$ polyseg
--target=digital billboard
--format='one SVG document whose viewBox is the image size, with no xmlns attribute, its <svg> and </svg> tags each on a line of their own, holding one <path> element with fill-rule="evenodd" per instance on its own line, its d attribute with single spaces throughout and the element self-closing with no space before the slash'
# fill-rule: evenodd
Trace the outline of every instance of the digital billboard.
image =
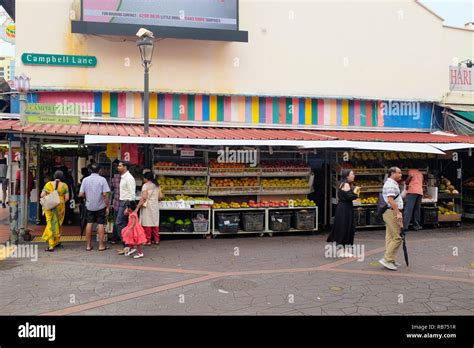
<svg viewBox="0 0 474 348">
<path fill-rule="evenodd" d="M 103 0 L 99 1 L 95 0 L 82 0 L 82 20 L 86 22 L 141 25 L 146 26 L 158 26 L 188 28 L 207 29 L 238 30 L 238 0 Z"/>
</svg>

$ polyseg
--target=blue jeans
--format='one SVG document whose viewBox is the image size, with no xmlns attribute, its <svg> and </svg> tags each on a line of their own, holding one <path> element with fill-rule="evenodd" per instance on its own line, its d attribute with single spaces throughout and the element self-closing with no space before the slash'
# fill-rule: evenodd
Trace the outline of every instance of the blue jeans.
<svg viewBox="0 0 474 348">
<path fill-rule="evenodd" d="M 122 237 L 122 229 L 126 227 L 128 224 L 128 218 L 129 217 L 124 214 L 126 208 L 125 206 L 127 201 L 120 201 L 119 209 L 117 215 L 114 228 L 116 228 L 117 233 L 119 240 L 123 240 Z"/>
</svg>

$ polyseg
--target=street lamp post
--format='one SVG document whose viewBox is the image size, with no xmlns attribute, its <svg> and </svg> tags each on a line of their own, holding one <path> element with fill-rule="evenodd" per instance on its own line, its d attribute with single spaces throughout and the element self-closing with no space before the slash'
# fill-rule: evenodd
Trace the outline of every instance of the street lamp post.
<svg viewBox="0 0 474 348">
<path fill-rule="evenodd" d="M 25 140 L 21 134 L 20 137 L 21 146 L 20 165 L 20 206 L 19 213 L 16 217 L 19 215 L 19 230 L 17 242 L 24 242 L 24 239 L 27 227 L 27 206 L 28 202 L 26 186 L 26 179 L 28 174 L 27 161 L 29 147 L 29 143 L 25 145 Z M 30 89 L 30 78 L 23 74 L 15 79 L 14 85 L 19 94 L 20 110 L 20 122 L 21 126 L 26 126 L 26 110 L 27 94 Z"/>
<path fill-rule="evenodd" d="M 149 67 L 150 67 L 153 54 L 154 44 L 154 40 L 153 36 L 150 32 L 147 36 L 140 37 L 137 41 L 137 46 L 138 46 L 142 62 L 144 69 L 144 131 L 147 136 L 149 132 Z"/>
</svg>

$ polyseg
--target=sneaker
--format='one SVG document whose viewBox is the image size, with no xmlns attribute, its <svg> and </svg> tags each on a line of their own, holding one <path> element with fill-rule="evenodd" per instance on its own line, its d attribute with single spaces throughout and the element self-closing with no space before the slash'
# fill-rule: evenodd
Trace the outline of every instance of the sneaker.
<svg viewBox="0 0 474 348">
<path fill-rule="evenodd" d="M 401 266 L 401 264 L 395 261 L 392 262 L 397 268 Z"/>
<path fill-rule="evenodd" d="M 125 253 L 125 256 L 130 256 L 138 250 L 135 249 L 131 249 Z"/>
<path fill-rule="evenodd" d="M 418 231 L 423 229 L 423 227 L 421 226 L 415 226 L 417 227 L 413 227 L 414 231 Z"/>
<path fill-rule="evenodd" d="M 383 265 L 386 268 L 393 271 L 397 271 L 398 269 L 393 263 L 389 262 L 388 262 L 383 258 L 379 260 L 379 263 Z"/>
<path fill-rule="evenodd" d="M 2 203 L 2 208 L 6 208 L 6 204 L 4 203 Z"/>
<path fill-rule="evenodd" d="M 144 257 L 144 253 L 142 252 L 143 253 L 138 253 L 132 257 L 135 259 L 142 258 Z"/>
</svg>

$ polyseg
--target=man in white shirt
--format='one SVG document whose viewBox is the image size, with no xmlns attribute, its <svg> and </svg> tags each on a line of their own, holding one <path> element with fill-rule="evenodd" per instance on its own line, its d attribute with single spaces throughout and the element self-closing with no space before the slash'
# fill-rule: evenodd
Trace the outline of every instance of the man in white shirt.
<svg viewBox="0 0 474 348">
<path fill-rule="evenodd" d="M 399 185 L 402 177 L 402 171 L 397 167 L 391 167 L 388 171 L 388 177 L 384 184 L 382 193 L 384 201 L 388 204 L 388 208 L 383 215 L 383 219 L 386 225 L 386 248 L 384 257 L 378 261 L 386 268 L 390 270 L 396 271 L 400 265 L 395 260 L 398 251 L 402 243 L 402 239 L 400 235 L 403 228 L 403 217 L 402 213 L 403 207 L 403 201 Z"/>
<path fill-rule="evenodd" d="M 124 214 L 126 207 L 126 202 L 129 201 L 136 200 L 136 183 L 134 178 L 129 171 L 130 164 L 124 161 L 120 161 L 117 168 L 118 172 L 121 174 L 120 187 L 120 200 L 118 212 L 116 218 L 115 223 L 119 237 L 122 238 L 121 232 L 123 228 L 127 227 L 128 221 L 128 217 Z"/>
</svg>

